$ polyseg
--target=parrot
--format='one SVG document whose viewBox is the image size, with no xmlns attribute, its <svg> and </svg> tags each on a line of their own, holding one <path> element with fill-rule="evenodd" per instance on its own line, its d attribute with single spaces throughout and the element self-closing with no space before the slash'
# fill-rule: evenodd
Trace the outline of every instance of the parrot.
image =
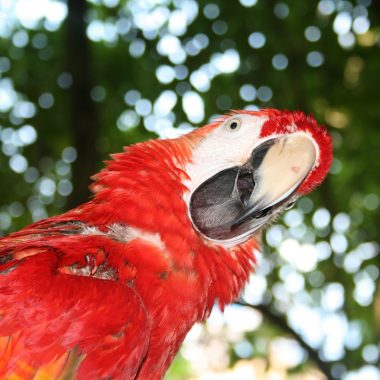
<svg viewBox="0 0 380 380">
<path fill-rule="evenodd" d="M 125 147 L 123 152 L 112 155 L 90 185 L 92 196 L 89 201 L 60 215 L 41 220 L 0 239 L 0 378 L 13 380 L 92 379 L 155 380 L 162 379 L 189 331 L 195 323 L 205 321 L 216 304 L 222 309 L 237 299 L 255 268 L 263 229 L 299 198 L 321 184 L 328 172 L 332 161 L 332 140 L 325 127 L 317 123 L 314 117 L 301 111 L 262 109 L 258 110 L 235 110 L 211 120 L 209 124 L 172 139 L 155 139 Z"/>
</svg>

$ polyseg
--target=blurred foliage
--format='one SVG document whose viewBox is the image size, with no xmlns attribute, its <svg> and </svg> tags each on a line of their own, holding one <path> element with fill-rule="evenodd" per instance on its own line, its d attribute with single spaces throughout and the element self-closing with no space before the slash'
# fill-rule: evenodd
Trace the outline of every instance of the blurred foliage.
<svg viewBox="0 0 380 380">
<path fill-rule="evenodd" d="M 2 234 L 21 228 L 32 221 L 61 212 L 86 198 L 86 192 L 73 193 L 81 173 L 79 163 L 86 163 L 86 170 L 95 173 L 102 165 L 94 157 L 107 158 L 109 153 L 120 151 L 123 146 L 157 136 L 170 137 L 207 122 L 210 117 L 234 109 L 271 107 L 302 110 L 311 113 L 329 128 L 334 138 L 335 158 L 328 180 L 309 198 L 302 199 L 276 226 L 270 227 L 264 239 L 264 251 L 258 271 L 244 295 L 246 301 L 257 306 L 256 325 L 236 330 L 236 319 L 219 315 L 203 326 L 201 338 L 189 338 L 166 378 L 181 379 L 208 368 L 220 369 L 238 363 L 242 359 L 263 358 L 265 367 L 277 366 L 270 351 L 282 346 L 281 335 L 289 338 L 284 347 L 295 354 L 281 368 L 290 373 L 305 373 L 314 364 L 332 379 L 380 379 L 380 345 L 379 225 L 380 119 L 380 2 L 373 0 L 268 1 L 260 0 L 172 0 L 92 0 L 80 11 L 73 6 L 75 1 L 63 2 L 48 0 L 0 0 L 0 174 L 3 184 L 0 188 L 0 230 Z M 84 43 L 88 50 L 71 51 L 71 46 L 77 46 L 68 30 L 70 17 L 84 26 Z M 80 112 L 81 122 L 76 124 L 75 104 L 78 94 L 75 85 L 87 77 L 84 97 L 91 100 L 91 107 Z M 194 346 L 204 355 L 203 368 L 194 364 Z M 248 313 L 253 310 L 235 306 L 229 313 Z M 90 137 L 87 149 L 78 142 L 83 135 Z M 89 116 L 100 127 L 83 126 Z M 85 65 L 75 73 L 69 71 L 81 62 Z M 206 359 L 212 346 L 214 359 Z"/>
</svg>

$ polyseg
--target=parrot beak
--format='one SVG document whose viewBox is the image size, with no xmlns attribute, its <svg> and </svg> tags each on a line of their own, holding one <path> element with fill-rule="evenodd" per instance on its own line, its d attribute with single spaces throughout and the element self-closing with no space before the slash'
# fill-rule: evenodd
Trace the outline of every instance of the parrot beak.
<svg viewBox="0 0 380 380">
<path fill-rule="evenodd" d="M 190 214 L 197 229 L 208 238 L 214 240 L 231 240 L 235 244 L 246 239 L 265 224 L 277 213 L 295 201 L 297 191 L 314 167 L 317 159 L 317 149 L 312 140 L 304 134 L 298 133 L 273 138 L 264 142 L 253 150 L 249 159 L 244 165 L 230 168 L 218 173 L 199 186 L 192 195 L 190 205 Z"/>
</svg>

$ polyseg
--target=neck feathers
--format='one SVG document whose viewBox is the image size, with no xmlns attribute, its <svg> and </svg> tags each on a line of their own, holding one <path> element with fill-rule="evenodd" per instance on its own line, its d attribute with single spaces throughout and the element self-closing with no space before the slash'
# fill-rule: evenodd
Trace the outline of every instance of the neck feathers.
<svg viewBox="0 0 380 380">
<path fill-rule="evenodd" d="M 191 153 L 194 146 L 201 139 L 204 132 L 202 127 L 202 133 L 193 133 L 176 140 L 156 140 L 128 147 L 125 152 L 111 156 L 112 160 L 107 163 L 107 167 L 96 176 L 92 189 L 94 196 L 93 200 L 73 211 L 85 218 L 86 222 L 106 231 L 112 225 L 119 224 L 131 227 L 148 234 L 158 234 L 175 268 L 181 268 L 197 274 L 204 289 L 208 304 L 206 313 L 210 311 L 213 304 L 217 301 L 222 308 L 236 298 L 248 278 L 255 261 L 253 251 L 258 246 L 254 238 L 234 248 L 228 249 L 205 241 L 194 229 L 188 216 L 188 211 L 182 195 L 188 190 L 183 184 L 187 176 L 183 169 L 191 160 Z M 214 128 L 213 124 L 208 128 Z"/>
</svg>

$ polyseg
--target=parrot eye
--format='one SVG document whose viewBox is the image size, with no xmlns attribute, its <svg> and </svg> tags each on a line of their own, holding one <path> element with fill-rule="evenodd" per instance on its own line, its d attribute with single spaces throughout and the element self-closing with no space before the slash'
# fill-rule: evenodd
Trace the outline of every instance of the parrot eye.
<svg viewBox="0 0 380 380">
<path fill-rule="evenodd" d="M 225 128 L 229 131 L 236 131 L 240 129 L 241 123 L 240 119 L 234 118 L 227 123 Z"/>
</svg>

